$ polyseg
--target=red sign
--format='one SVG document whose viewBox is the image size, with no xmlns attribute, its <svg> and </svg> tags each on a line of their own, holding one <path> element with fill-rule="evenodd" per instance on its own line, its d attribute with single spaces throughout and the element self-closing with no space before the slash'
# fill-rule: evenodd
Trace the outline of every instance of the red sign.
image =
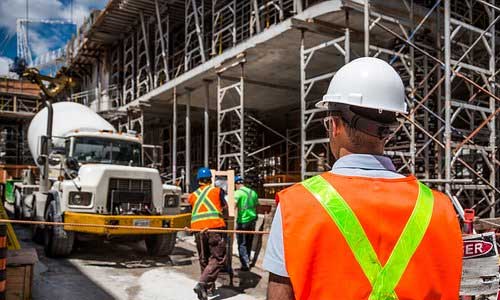
<svg viewBox="0 0 500 300">
<path fill-rule="evenodd" d="M 467 240 L 463 241 L 463 254 L 464 258 L 469 258 L 486 255 L 487 254 L 494 249 L 492 243 L 481 240 Z"/>
</svg>

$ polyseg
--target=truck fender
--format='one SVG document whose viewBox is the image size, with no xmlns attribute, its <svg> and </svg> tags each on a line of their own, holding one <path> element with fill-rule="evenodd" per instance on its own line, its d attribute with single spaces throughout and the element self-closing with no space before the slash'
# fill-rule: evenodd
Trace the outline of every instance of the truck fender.
<svg viewBox="0 0 500 300">
<path fill-rule="evenodd" d="M 54 190 L 51 190 L 47 192 L 47 200 L 45 204 L 44 214 L 44 216 L 47 211 L 47 209 L 49 206 L 51 202 L 55 202 L 55 206 L 57 215 L 61 217 L 62 220 L 62 215 L 60 203 L 60 199 L 58 191 Z"/>
<path fill-rule="evenodd" d="M 52 217 L 54 222 L 63 222 L 63 216 L 61 210 L 59 193 L 55 190 L 52 190 L 47 193 L 47 199 L 46 203 L 45 208 L 44 218 L 48 221 L 50 221 L 46 219 L 48 207 L 49 208 L 51 206 L 55 209 L 55 213 Z M 62 239 L 68 238 L 68 234 L 63 228 L 63 226 L 54 226 L 54 234 L 60 238 L 64 238 Z"/>
</svg>

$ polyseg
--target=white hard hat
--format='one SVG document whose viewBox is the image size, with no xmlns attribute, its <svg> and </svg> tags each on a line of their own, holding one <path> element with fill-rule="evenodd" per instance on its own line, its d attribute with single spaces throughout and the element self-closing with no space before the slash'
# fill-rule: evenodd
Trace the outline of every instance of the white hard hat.
<svg viewBox="0 0 500 300">
<path fill-rule="evenodd" d="M 407 106 L 405 100 L 405 92 L 403 83 L 397 72 L 386 62 L 380 59 L 371 57 L 363 57 L 354 60 L 345 65 L 337 71 L 331 81 L 327 93 L 322 97 L 324 98 L 315 105 L 319 108 L 328 108 L 328 103 L 340 103 L 355 106 L 399 113 L 407 113 Z"/>
</svg>

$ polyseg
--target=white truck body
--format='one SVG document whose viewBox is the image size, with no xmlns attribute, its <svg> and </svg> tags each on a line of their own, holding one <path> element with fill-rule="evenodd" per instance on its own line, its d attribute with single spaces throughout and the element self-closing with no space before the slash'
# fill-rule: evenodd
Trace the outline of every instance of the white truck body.
<svg viewBox="0 0 500 300">
<path fill-rule="evenodd" d="M 126 217 L 140 216 L 141 224 L 157 224 L 161 227 L 170 226 L 173 222 L 182 227 L 186 226 L 186 215 L 176 220 L 164 216 L 174 216 L 180 213 L 179 205 L 181 191 L 179 187 L 162 184 L 158 169 L 142 167 L 142 140 L 138 135 L 116 132 L 112 125 L 87 107 L 73 102 L 60 102 L 52 105 L 53 109 L 52 146 L 47 158 L 49 162 L 48 175 L 49 180 L 48 193 L 38 192 L 34 182 L 16 183 L 16 205 L 21 217 L 45 221 L 49 218 L 55 220 L 69 218 L 72 222 L 89 221 L 117 224 L 129 222 Z M 41 141 L 47 130 L 48 111 L 45 107 L 33 118 L 28 131 L 28 143 L 34 159 L 38 163 Z M 67 237 L 51 229 L 54 242 L 49 241 L 49 250 L 55 255 L 66 255 L 68 250 L 59 245 L 65 245 Z M 146 244 L 156 252 L 173 246 L 170 238 L 170 246 L 166 246 L 166 242 L 158 239 L 151 239 Z M 111 234 L 106 230 L 97 231 L 92 228 L 77 227 L 69 230 L 86 233 Z M 115 230 L 115 234 L 127 234 L 130 232 Z M 57 205 L 50 205 L 56 199 Z M 71 159 L 73 163 L 71 169 L 69 163 Z M 59 246 L 51 246 L 57 242 Z M 152 232 L 158 234 L 163 232 Z"/>
<path fill-rule="evenodd" d="M 52 143 L 55 148 L 64 147 L 65 140 L 57 137 L 66 137 L 73 133 L 80 132 L 90 133 L 103 132 L 115 132 L 114 127 L 108 122 L 89 108 L 80 104 L 72 102 L 59 102 L 52 105 L 54 110 L 52 132 L 53 139 Z M 32 120 L 28 129 L 28 142 L 31 153 L 36 163 L 40 152 L 40 137 L 45 135 L 48 121 L 48 109 L 44 108 L 37 113 Z"/>
</svg>

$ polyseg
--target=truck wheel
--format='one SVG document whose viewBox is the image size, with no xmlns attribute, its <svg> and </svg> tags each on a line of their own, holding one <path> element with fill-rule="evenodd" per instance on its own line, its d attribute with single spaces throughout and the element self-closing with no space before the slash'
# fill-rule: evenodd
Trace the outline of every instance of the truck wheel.
<svg viewBox="0 0 500 300">
<path fill-rule="evenodd" d="M 44 229 L 44 248 L 45 254 L 49 257 L 63 257 L 68 256 L 71 252 L 73 247 L 74 241 L 74 232 L 65 231 L 62 226 L 48 226 L 46 225 Z M 45 220 L 49 222 L 61 222 L 63 221 L 61 216 L 57 214 L 55 202 L 51 202 L 48 207 L 45 216 Z"/>
<path fill-rule="evenodd" d="M 34 242 L 40 245 L 43 245 L 44 240 L 43 231 L 40 227 L 39 225 L 33 224 L 31 226 L 31 237 Z M 36 219 L 36 200 L 33 196 L 33 203 L 32 201 L 33 208 L 32 213 L 31 220 L 35 221 Z"/>
<path fill-rule="evenodd" d="M 150 235 L 145 238 L 145 242 L 148 254 L 151 256 L 167 256 L 171 254 L 175 246 L 176 240 L 176 233 L 171 233 L 167 234 Z"/>
</svg>

